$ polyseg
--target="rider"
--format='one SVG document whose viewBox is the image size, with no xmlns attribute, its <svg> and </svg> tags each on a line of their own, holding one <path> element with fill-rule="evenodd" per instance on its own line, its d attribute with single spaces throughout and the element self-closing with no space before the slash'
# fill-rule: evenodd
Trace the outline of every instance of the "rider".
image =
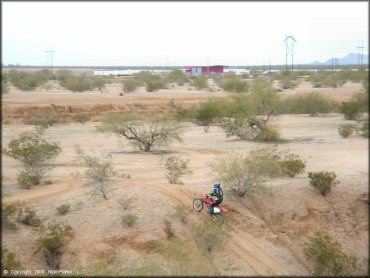
<svg viewBox="0 0 370 278">
<path fill-rule="evenodd" d="M 214 207 L 222 203 L 223 199 L 223 192 L 219 181 L 215 181 L 214 184 L 214 191 L 206 195 L 209 197 L 214 196 L 216 196 L 216 198 L 217 199 L 213 200 L 212 204 L 211 204 L 208 212 L 211 214 L 213 213 Z"/>
</svg>

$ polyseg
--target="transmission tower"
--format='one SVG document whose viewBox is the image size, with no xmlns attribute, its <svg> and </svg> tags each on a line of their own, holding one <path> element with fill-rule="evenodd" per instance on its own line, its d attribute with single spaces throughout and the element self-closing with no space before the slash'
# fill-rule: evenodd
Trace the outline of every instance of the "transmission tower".
<svg viewBox="0 0 370 278">
<path fill-rule="evenodd" d="M 288 71 L 288 59 L 289 53 L 291 56 L 291 69 L 293 72 L 293 61 L 294 55 L 293 48 L 294 44 L 296 41 L 293 36 L 289 36 L 287 35 L 284 41 L 285 42 L 286 52 L 286 71 Z M 290 45 L 289 43 L 290 41 Z"/>
<path fill-rule="evenodd" d="M 363 48 L 364 50 L 363 42 L 361 46 L 359 45 L 357 46 L 358 52 L 358 65 L 361 70 L 363 67 Z"/>
<path fill-rule="evenodd" d="M 47 67 L 50 67 L 51 71 L 53 71 L 53 55 L 54 51 L 52 50 L 46 50 L 45 53 L 46 51 L 47 59 Z"/>
</svg>

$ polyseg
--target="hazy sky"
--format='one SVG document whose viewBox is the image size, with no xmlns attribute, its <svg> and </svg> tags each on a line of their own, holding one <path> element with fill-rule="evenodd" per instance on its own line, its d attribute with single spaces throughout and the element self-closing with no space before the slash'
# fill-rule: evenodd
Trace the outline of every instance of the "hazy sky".
<svg viewBox="0 0 370 278">
<path fill-rule="evenodd" d="M 292 35 L 297 41 L 294 45 L 294 63 L 308 63 L 315 60 L 324 61 L 334 56 L 340 58 L 351 52 L 357 54 L 359 43 L 364 45 L 364 53 L 368 53 L 368 13 L 369 5 L 367 1 L 349 2 L 182 2 L 2 2 L 2 64 L 46 65 L 47 59 L 46 50 L 54 50 L 53 59 L 54 66 L 58 65 L 83 66 L 157 65 L 161 66 L 223 64 L 228 65 L 251 65 L 270 64 L 285 64 L 285 35 Z"/>
</svg>

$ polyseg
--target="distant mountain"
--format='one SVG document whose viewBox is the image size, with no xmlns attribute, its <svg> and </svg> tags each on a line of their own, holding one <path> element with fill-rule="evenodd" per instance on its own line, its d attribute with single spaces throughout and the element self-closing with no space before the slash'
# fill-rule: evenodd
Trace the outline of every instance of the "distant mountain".
<svg viewBox="0 0 370 278">
<path fill-rule="evenodd" d="M 331 65 L 332 63 L 336 65 L 357 65 L 358 63 L 358 54 L 352 53 L 350 53 L 345 56 L 346 57 L 340 58 L 331 58 L 328 60 L 324 62 L 315 61 L 309 64 L 312 65 Z M 368 64 L 369 62 L 369 56 L 364 54 L 363 57 L 363 64 Z"/>
</svg>

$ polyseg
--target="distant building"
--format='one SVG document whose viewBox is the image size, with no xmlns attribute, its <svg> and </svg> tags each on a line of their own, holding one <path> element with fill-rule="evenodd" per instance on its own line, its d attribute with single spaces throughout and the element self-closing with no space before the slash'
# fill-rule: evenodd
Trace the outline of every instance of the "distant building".
<svg viewBox="0 0 370 278">
<path fill-rule="evenodd" d="M 271 75 L 275 73 L 279 73 L 281 71 L 279 70 L 267 70 L 263 72 L 263 75 L 267 75 L 267 76 Z"/>
<path fill-rule="evenodd" d="M 185 68 L 185 72 L 189 74 L 196 75 L 218 74 L 223 74 L 224 66 L 220 65 L 215 65 L 211 66 L 188 66 Z"/>
<path fill-rule="evenodd" d="M 233 68 L 235 69 L 229 68 L 222 69 L 224 74 L 235 75 L 249 75 L 250 71 L 250 70 L 239 68 Z"/>
<path fill-rule="evenodd" d="M 167 71 L 169 70 L 153 69 L 137 69 L 133 70 L 129 69 L 123 70 L 113 70 L 103 69 L 99 69 L 94 71 L 94 75 L 99 76 L 130 76 L 136 73 L 143 72 L 141 71 L 146 71 L 150 72 L 154 74 L 161 74 L 169 72 Z"/>
</svg>

